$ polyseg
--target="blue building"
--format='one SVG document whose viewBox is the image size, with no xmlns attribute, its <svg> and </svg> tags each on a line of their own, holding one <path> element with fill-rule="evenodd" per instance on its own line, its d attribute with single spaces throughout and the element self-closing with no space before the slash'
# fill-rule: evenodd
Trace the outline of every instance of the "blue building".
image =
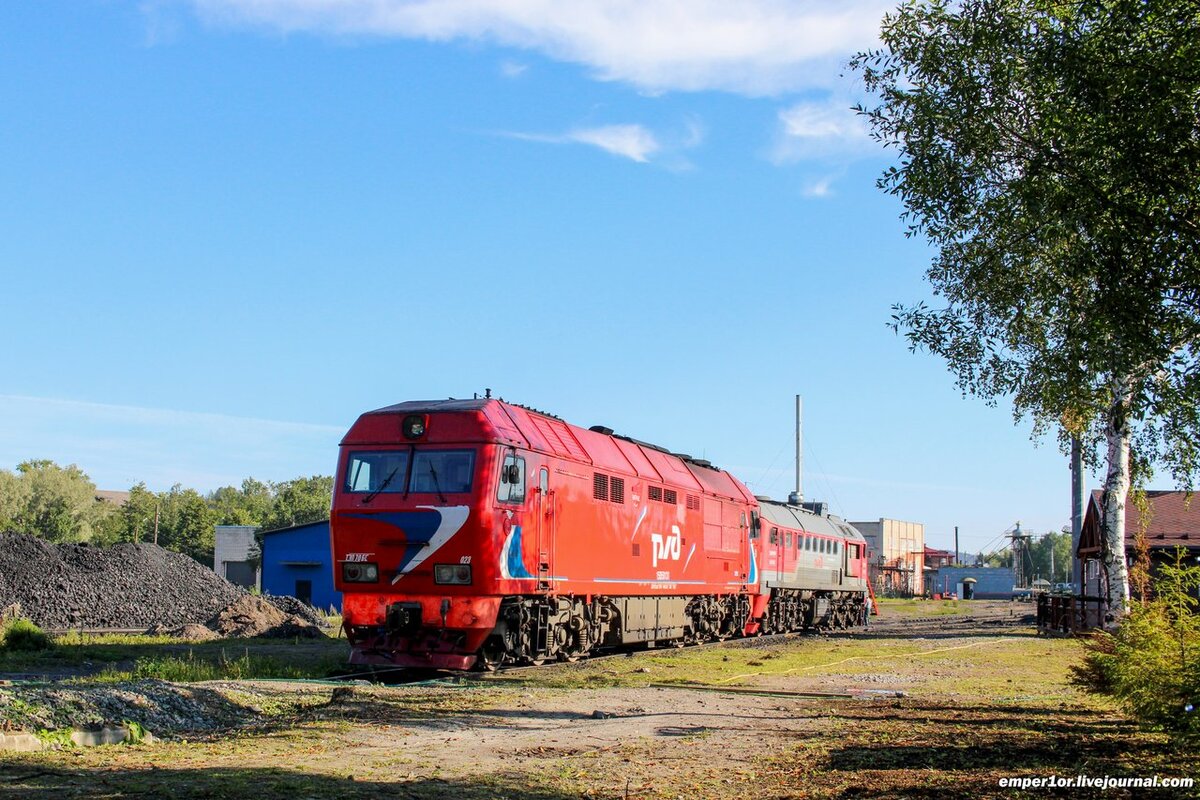
<svg viewBox="0 0 1200 800">
<path fill-rule="evenodd" d="M 330 527 L 329 520 L 280 529 L 262 533 L 261 574 L 262 592 L 274 595 L 292 595 L 319 609 L 341 608 L 342 600 L 341 593 L 334 590 Z"/>
<path fill-rule="evenodd" d="M 962 583 L 968 579 L 974 579 L 973 599 L 998 599 L 1011 600 L 1014 595 L 1015 576 L 1012 568 L 970 567 L 959 567 L 943 566 L 933 573 L 926 588 L 932 593 L 957 593 L 960 599 L 964 597 Z"/>
</svg>

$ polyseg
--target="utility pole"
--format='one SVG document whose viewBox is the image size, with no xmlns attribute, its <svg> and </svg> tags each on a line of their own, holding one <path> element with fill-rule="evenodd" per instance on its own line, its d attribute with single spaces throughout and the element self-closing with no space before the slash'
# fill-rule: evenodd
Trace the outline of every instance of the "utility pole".
<svg viewBox="0 0 1200 800">
<path fill-rule="evenodd" d="M 955 545 L 955 549 L 954 564 L 956 565 L 960 563 L 959 552 L 959 529 L 956 525 L 954 529 Z"/>
<path fill-rule="evenodd" d="M 1084 480 L 1082 464 L 1082 445 L 1078 437 L 1072 437 L 1071 450 L 1072 517 L 1071 530 L 1072 541 L 1070 578 L 1075 587 L 1074 591 L 1082 593 L 1083 589 L 1082 582 L 1081 566 L 1078 556 L 1078 552 L 1084 515 Z"/>
</svg>

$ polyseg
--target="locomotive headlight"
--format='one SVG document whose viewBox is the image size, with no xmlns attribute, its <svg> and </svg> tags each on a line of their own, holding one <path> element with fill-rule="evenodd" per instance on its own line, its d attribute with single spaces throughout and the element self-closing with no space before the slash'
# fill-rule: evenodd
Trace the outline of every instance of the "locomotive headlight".
<svg viewBox="0 0 1200 800">
<path fill-rule="evenodd" d="M 342 578 L 344 582 L 353 583 L 370 583 L 377 582 L 379 577 L 378 565 L 373 562 L 342 562 Z"/>
<path fill-rule="evenodd" d="M 423 415 L 409 415 L 404 418 L 401 426 L 403 436 L 408 439 L 413 440 L 421 438 L 425 435 L 427 428 L 427 418 Z"/>
<path fill-rule="evenodd" d="M 472 569 L 470 565 L 456 564 L 439 564 L 434 566 L 434 584 L 449 584 L 466 585 L 472 583 Z"/>
</svg>

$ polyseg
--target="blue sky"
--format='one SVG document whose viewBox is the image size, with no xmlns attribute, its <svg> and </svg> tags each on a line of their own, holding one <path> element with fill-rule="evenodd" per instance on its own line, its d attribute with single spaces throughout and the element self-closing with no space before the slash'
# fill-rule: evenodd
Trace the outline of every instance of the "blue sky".
<svg viewBox="0 0 1200 800">
<path fill-rule="evenodd" d="M 962 397 L 939 360 L 910 352 L 887 327 L 892 303 L 925 299 L 926 245 L 904 238 L 898 204 L 873 187 L 887 161 L 849 109 L 860 89 L 844 65 L 851 52 L 871 46 L 886 2 L 624 2 L 321 0 L 50 0 L 0 4 L 0 309 L 8 336 L 0 355 L 0 469 L 34 457 L 79 464 L 102 488 L 192 486 L 206 491 L 251 475 L 269 481 L 332 471 L 339 437 L 360 412 L 407 399 L 471 396 L 489 386 L 499 396 L 707 458 L 733 471 L 761 495 L 785 496 L 792 482 L 793 395 L 805 396 L 806 494 L 852 520 L 892 517 L 924 522 L 930 544 L 949 547 L 958 524 L 964 549 L 982 547 L 1018 520 L 1029 530 L 1056 530 L 1069 521 L 1069 476 L 1054 442 L 1035 447 L 1007 410 Z"/>
</svg>

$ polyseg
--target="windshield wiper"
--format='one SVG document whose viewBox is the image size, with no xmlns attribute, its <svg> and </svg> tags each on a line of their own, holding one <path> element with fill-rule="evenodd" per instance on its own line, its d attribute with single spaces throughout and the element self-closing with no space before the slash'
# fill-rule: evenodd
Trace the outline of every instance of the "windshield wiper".
<svg viewBox="0 0 1200 800">
<path fill-rule="evenodd" d="M 428 463 L 430 473 L 432 477 L 435 488 L 441 502 L 445 504 L 447 501 L 441 490 L 436 471 L 431 460 Z"/>
<path fill-rule="evenodd" d="M 364 505 L 368 504 L 379 494 L 384 491 L 391 482 L 400 467 L 396 465 L 380 484 L 377 488 L 364 497 L 361 504 Z"/>
</svg>

